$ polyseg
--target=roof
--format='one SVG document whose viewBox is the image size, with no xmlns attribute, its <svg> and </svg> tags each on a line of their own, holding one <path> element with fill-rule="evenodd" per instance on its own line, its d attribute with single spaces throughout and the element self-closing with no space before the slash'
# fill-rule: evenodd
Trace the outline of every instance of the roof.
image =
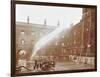
<svg viewBox="0 0 100 77">
<path fill-rule="evenodd" d="M 16 25 L 19 26 L 27 26 L 39 28 L 50 28 L 54 29 L 58 27 L 57 26 L 53 26 L 41 24 L 29 23 L 29 24 L 25 22 L 16 22 Z"/>
</svg>

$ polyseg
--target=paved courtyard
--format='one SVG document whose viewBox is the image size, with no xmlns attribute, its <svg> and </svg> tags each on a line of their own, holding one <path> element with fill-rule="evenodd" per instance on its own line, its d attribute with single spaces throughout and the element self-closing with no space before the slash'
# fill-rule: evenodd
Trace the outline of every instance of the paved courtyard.
<svg viewBox="0 0 100 77">
<path fill-rule="evenodd" d="M 70 62 L 63 63 L 65 62 L 61 63 L 57 63 L 55 69 L 56 71 L 67 70 L 71 70 L 84 69 L 93 69 L 95 67 L 92 65 L 84 64 L 80 63 Z"/>
</svg>

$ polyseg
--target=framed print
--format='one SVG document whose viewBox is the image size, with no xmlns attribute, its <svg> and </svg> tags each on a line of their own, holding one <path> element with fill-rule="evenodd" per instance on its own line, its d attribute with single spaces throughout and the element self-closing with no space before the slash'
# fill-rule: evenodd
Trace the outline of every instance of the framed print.
<svg viewBox="0 0 100 77">
<path fill-rule="evenodd" d="M 97 69 L 97 31 L 96 33 L 97 25 L 97 7 L 94 5 L 83 5 L 75 4 L 55 3 L 43 2 L 23 1 L 19 1 L 15 0 L 17 1 L 11 1 L 11 76 L 23 76 L 34 75 L 51 74 L 66 73 L 83 72 L 96 71 Z"/>
</svg>

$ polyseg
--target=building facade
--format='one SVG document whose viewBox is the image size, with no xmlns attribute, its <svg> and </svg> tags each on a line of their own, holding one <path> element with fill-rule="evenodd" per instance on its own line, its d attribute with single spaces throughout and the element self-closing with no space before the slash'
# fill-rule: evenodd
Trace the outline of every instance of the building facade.
<svg viewBox="0 0 100 77">
<path fill-rule="evenodd" d="M 46 23 L 42 24 L 35 24 L 29 23 L 29 20 L 26 24 L 26 22 L 16 22 L 16 58 L 17 62 L 19 60 L 26 60 L 26 61 L 30 60 L 30 56 L 31 58 L 33 51 L 34 53 L 34 47 L 37 42 L 43 37 L 50 33 L 51 32 L 55 29 L 57 28 L 55 27 L 46 25 Z"/>
<path fill-rule="evenodd" d="M 51 40 L 49 44 L 46 44 L 46 46 L 41 48 L 39 51 L 42 53 L 38 53 L 40 52 L 37 53 L 41 56 L 43 55 L 56 58 L 56 61 L 65 61 L 69 60 L 69 57 L 67 56 L 74 55 L 74 58 L 72 59 L 77 59 L 77 61 L 80 61 L 85 63 L 86 60 L 86 58 L 89 64 L 93 64 L 95 63 L 96 43 L 96 21 L 95 23 L 96 17 L 95 19 L 96 15 L 95 17 L 96 13 L 95 15 L 95 9 L 91 8 L 93 9 L 89 8 L 83 8 L 82 19 L 79 21 L 80 22 L 74 25 L 70 24 L 73 26 L 69 29 L 63 30 L 64 31 L 60 32 L 58 38 L 56 35 L 55 37 L 52 42 Z"/>
</svg>

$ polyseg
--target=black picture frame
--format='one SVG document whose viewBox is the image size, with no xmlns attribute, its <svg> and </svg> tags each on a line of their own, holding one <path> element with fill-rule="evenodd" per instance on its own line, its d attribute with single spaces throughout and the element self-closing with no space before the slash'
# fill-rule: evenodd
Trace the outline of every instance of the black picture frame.
<svg viewBox="0 0 100 77">
<path fill-rule="evenodd" d="M 11 3 L 11 75 L 12 77 L 15 76 L 22 76 L 37 75 L 49 74 L 53 74 L 68 73 L 75 73 L 84 72 L 88 72 L 97 71 L 97 6 L 95 5 L 89 5 L 75 4 L 60 3 L 54 3 L 46 2 L 42 2 L 28 1 L 18 1 L 12 0 Z M 95 52 L 96 50 L 95 55 L 95 68 L 93 69 L 89 69 L 75 70 L 61 71 L 46 72 L 41 72 L 27 73 L 22 73 L 16 74 L 16 70 L 15 72 L 16 68 L 16 24 L 15 26 L 16 22 L 16 4 L 20 4 L 35 5 L 39 5 L 48 6 L 52 6 L 67 7 L 74 7 L 78 8 L 76 7 L 87 8 L 94 8 L 95 10 Z"/>
</svg>

